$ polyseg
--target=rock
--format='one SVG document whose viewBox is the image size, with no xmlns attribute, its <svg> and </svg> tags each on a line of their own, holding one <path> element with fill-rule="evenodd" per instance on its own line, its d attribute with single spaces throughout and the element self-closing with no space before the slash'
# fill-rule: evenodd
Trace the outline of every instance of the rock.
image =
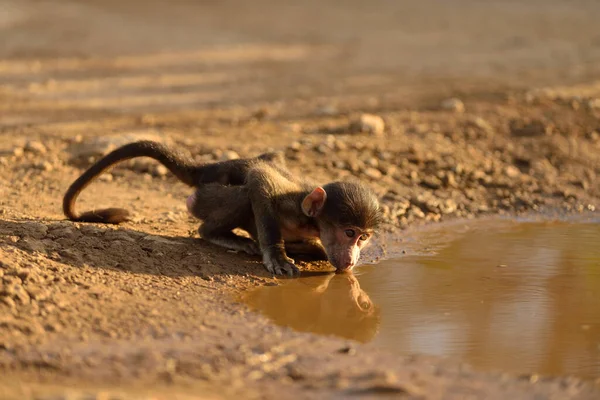
<svg viewBox="0 0 600 400">
<path fill-rule="evenodd" d="M 369 178 L 375 180 L 379 179 L 381 178 L 383 174 L 378 169 L 371 167 L 364 169 L 364 174 Z"/>
<path fill-rule="evenodd" d="M 590 99 L 587 104 L 590 109 L 595 110 L 600 110 L 600 98 L 592 98 L 594 99 Z"/>
<path fill-rule="evenodd" d="M 0 294 L 0 303 L 2 303 L 9 307 L 11 310 L 15 310 L 16 308 L 16 304 L 12 298 L 7 296 L 2 296 L 1 292 Z"/>
<path fill-rule="evenodd" d="M 44 154 L 48 151 L 47 150 L 46 146 L 42 143 L 38 141 L 31 141 L 27 142 L 24 149 L 25 151 L 37 154 Z"/>
<path fill-rule="evenodd" d="M 372 157 L 368 159 L 367 159 L 365 163 L 367 166 L 376 168 L 379 167 L 379 162 L 377 159 L 377 158 Z"/>
<path fill-rule="evenodd" d="M 302 148 L 302 144 L 300 142 L 296 141 L 292 142 L 288 148 L 296 152 L 300 151 Z"/>
<path fill-rule="evenodd" d="M 473 118 L 472 118 L 468 121 L 470 125 L 474 127 L 487 133 L 492 133 L 494 130 L 492 126 L 484 119 L 480 117 L 475 117 Z"/>
<path fill-rule="evenodd" d="M 27 221 L 29 222 L 24 222 L 20 225 L 24 230 L 24 234 L 33 238 L 37 239 L 41 239 L 45 237 L 48 231 L 48 227 L 45 224 L 33 221 Z"/>
<path fill-rule="evenodd" d="M 333 166 L 338 169 L 346 169 L 347 165 L 344 161 L 340 160 L 337 160 L 333 161 Z"/>
<path fill-rule="evenodd" d="M 169 171 L 165 166 L 161 164 L 156 164 L 158 165 L 154 165 L 151 171 L 151 173 L 153 176 L 160 177 L 165 177 L 169 172 Z"/>
<path fill-rule="evenodd" d="M 220 158 L 220 161 L 225 161 L 239 159 L 240 157 L 237 152 L 236 152 L 232 150 L 228 150 L 224 152 Z"/>
<path fill-rule="evenodd" d="M 27 292 L 31 299 L 33 299 L 39 302 L 39 301 L 43 301 L 49 298 L 50 296 L 50 291 L 47 289 L 38 288 L 34 287 L 27 287 Z"/>
<path fill-rule="evenodd" d="M 16 148 L 12 149 L 12 155 L 17 158 L 19 158 L 23 156 L 24 154 L 24 149 L 20 147 L 14 147 Z"/>
<path fill-rule="evenodd" d="M 39 170 L 48 172 L 53 170 L 54 168 L 52 164 L 50 162 L 46 161 L 44 161 L 34 164 L 34 167 Z"/>
<path fill-rule="evenodd" d="M 440 211 L 444 214 L 449 214 L 454 213 L 457 209 L 457 205 L 455 201 L 451 199 L 447 199 L 439 205 L 439 207 Z"/>
<path fill-rule="evenodd" d="M 461 100 L 457 98 L 451 98 L 443 100 L 440 104 L 440 105 L 443 110 L 450 111 L 458 113 L 462 113 L 465 112 L 465 106 L 462 100 Z"/>
<path fill-rule="evenodd" d="M 421 185 L 434 190 L 439 189 L 442 185 L 442 183 L 440 179 L 434 176 L 429 176 L 422 179 L 421 184 Z"/>
<path fill-rule="evenodd" d="M 454 173 L 450 171 L 447 171 L 442 180 L 445 186 L 453 188 L 459 187 L 458 186 Z"/>
<path fill-rule="evenodd" d="M 30 303 L 30 299 L 29 295 L 22 285 L 18 284 L 17 284 L 13 286 L 13 288 L 14 292 L 12 297 L 16 300 L 22 304 L 28 304 Z"/>
<path fill-rule="evenodd" d="M 504 169 L 505 174 L 510 178 L 515 178 L 519 176 L 521 174 L 519 169 L 517 167 L 510 165 Z"/>
<path fill-rule="evenodd" d="M 510 131 L 513 136 L 524 137 L 540 136 L 552 133 L 552 126 L 547 124 L 540 120 L 534 119 L 535 120 L 521 119 L 512 119 L 509 123 L 509 127 Z"/>
<path fill-rule="evenodd" d="M 102 173 L 98 178 L 99 181 L 106 182 L 111 182 L 114 180 L 114 176 L 110 173 Z"/>
<path fill-rule="evenodd" d="M 350 123 L 350 130 L 354 132 L 366 133 L 378 136 L 383 135 L 385 130 L 385 123 L 383 119 L 379 116 L 371 114 L 362 114 L 355 120 Z"/>
<path fill-rule="evenodd" d="M 326 144 L 321 144 L 317 146 L 316 145 L 315 149 L 318 153 L 322 154 L 326 154 L 329 153 L 330 149 Z"/>
<path fill-rule="evenodd" d="M 424 213 L 419 207 L 415 206 L 411 206 L 408 210 L 408 212 L 409 216 L 413 216 L 414 218 L 418 218 L 420 219 L 425 218 L 425 214 Z"/>
</svg>

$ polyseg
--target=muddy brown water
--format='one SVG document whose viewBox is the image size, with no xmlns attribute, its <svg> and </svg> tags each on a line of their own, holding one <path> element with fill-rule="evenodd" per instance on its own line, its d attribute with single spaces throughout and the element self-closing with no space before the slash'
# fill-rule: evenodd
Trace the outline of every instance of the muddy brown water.
<svg viewBox="0 0 600 400">
<path fill-rule="evenodd" d="M 538 221 L 498 219 L 454 224 L 424 230 L 402 244 L 405 255 L 373 265 L 363 265 L 352 275 L 321 274 L 282 282 L 280 286 L 266 286 L 247 293 L 243 299 L 253 308 L 259 310 L 279 324 L 303 331 L 334 335 L 374 344 L 400 354 L 422 353 L 457 358 L 479 368 L 531 374 L 571 374 L 586 378 L 600 378 L 600 218 L 594 216 L 578 221 Z"/>
</svg>

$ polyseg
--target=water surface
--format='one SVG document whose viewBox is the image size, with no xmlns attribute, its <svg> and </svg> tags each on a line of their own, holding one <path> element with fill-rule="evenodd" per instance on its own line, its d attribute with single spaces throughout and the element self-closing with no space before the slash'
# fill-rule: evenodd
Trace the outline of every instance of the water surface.
<svg viewBox="0 0 600 400">
<path fill-rule="evenodd" d="M 335 335 L 376 344 L 399 354 L 423 353 L 457 358 L 484 369 L 501 369 L 519 373 L 572 374 L 588 378 L 600 378 L 600 220 L 581 222 L 540 222 L 493 220 L 443 225 L 426 230 L 404 245 L 407 255 L 378 264 L 359 267 L 355 274 L 309 276 L 287 281 L 279 286 L 261 288 L 247 294 L 246 301 L 278 323 L 303 331 Z"/>
</svg>

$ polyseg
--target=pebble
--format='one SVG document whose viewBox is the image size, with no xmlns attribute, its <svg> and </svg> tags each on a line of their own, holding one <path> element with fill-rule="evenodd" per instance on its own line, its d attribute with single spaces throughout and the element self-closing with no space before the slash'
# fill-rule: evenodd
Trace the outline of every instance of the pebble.
<svg viewBox="0 0 600 400">
<path fill-rule="evenodd" d="M 593 98 L 595 99 L 590 99 L 587 104 L 590 109 L 600 110 L 600 98 Z"/>
<path fill-rule="evenodd" d="M 20 147 L 15 147 L 12 151 L 12 155 L 18 158 L 22 157 L 24 154 L 24 149 Z"/>
<path fill-rule="evenodd" d="M 540 136 L 548 134 L 552 132 L 552 127 L 540 120 L 513 119 L 509 123 L 509 128 L 512 135 L 520 137 L 525 137 Z"/>
<path fill-rule="evenodd" d="M 510 178 L 515 178 L 519 176 L 520 175 L 520 171 L 517 167 L 510 165 L 504 169 L 505 174 Z"/>
<path fill-rule="evenodd" d="M 434 176 L 431 176 L 424 178 L 421 182 L 422 185 L 426 187 L 434 190 L 439 189 L 442 185 L 442 183 L 440 179 Z"/>
<path fill-rule="evenodd" d="M 34 164 L 34 167 L 39 170 L 46 171 L 48 172 L 53 170 L 54 168 L 52 164 L 50 162 L 46 161 L 44 161 Z"/>
<path fill-rule="evenodd" d="M 367 159 L 365 163 L 367 166 L 376 168 L 379 166 L 379 162 L 376 158 L 372 157 L 372 158 Z"/>
<path fill-rule="evenodd" d="M 25 151 L 34 153 L 39 154 L 44 154 L 48 151 L 47 150 L 46 146 L 42 143 L 38 141 L 31 141 L 27 142 L 24 149 Z"/>
<path fill-rule="evenodd" d="M 102 173 L 98 178 L 99 181 L 106 182 L 111 182 L 114 180 L 114 176 L 110 173 Z"/>
<path fill-rule="evenodd" d="M 440 105 L 443 110 L 452 111 L 452 112 L 461 113 L 465 112 L 465 106 L 462 100 L 461 100 L 457 98 L 450 98 L 442 101 Z"/>
<path fill-rule="evenodd" d="M 301 150 L 302 148 L 302 144 L 298 141 L 293 141 L 289 147 L 289 149 L 290 149 L 297 152 Z"/>
<path fill-rule="evenodd" d="M 151 171 L 151 173 L 153 176 L 160 177 L 165 177 L 169 172 L 168 168 L 161 164 L 156 164 L 158 165 L 154 165 Z"/>
<path fill-rule="evenodd" d="M 225 161 L 239 159 L 240 157 L 238 153 L 232 150 L 228 150 L 224 152 L 220 158 L 219 157 L 220 161 Z"/>
<path fill-rule="evenodd" d="M 319 144 L 321 145 L 316 146 L 315 150 L 319 153 L 321 154 L 325 154 L 329 153 L 330 149 L 326 144 Z"/>
<path fill-rule="evenodd" d="M 410 216 L 414 216 L 416 218 L 421 218 L 419 219 L 425 218 L 425 214 L 419 207 L 415 206 L 411 206 L 408 211 L 408 213 Z"/>
<path fill-rule="evenodd" d="M 385 130 L 385 123 L 383 119 L 379 116 L 371 114 L 362 114 L 355 120 L 350 123 L 351 131 L 366 133 L 378 136 L 383 135 Z"/>
<path fill-rule="evenodd" d="M 365 169 L 364 173 L 367 177 L 371 179 L 376 180 L 381 178 L 383 174 L 378 169 L 371 167 Z"/>
</svg>

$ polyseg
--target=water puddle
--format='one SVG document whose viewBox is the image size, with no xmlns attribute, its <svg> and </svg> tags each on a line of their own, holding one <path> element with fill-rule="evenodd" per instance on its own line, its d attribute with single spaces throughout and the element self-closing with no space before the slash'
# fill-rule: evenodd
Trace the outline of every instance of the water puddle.
<svg viewBox="0 0 600 400">
<path fill-rule="evenodd" d="M 443 225 L 427 229 L 403 245 L 408 254 L 395 259 L 360 267 L 355 275 L 314 275 L 286 281 L 280 286 L 263 287 L 247 293 L 245 301 L 278 323 L 302 331 L 334 335 L 375 344 L 398 354 L 422 353 L 458 358 L 483 369 L 500 369 L 519 373 L 572 374 L 587 378 L 600 377 L 600 219 L 582 222 L 546 222 L 502 219 Z"/>
</svg>

